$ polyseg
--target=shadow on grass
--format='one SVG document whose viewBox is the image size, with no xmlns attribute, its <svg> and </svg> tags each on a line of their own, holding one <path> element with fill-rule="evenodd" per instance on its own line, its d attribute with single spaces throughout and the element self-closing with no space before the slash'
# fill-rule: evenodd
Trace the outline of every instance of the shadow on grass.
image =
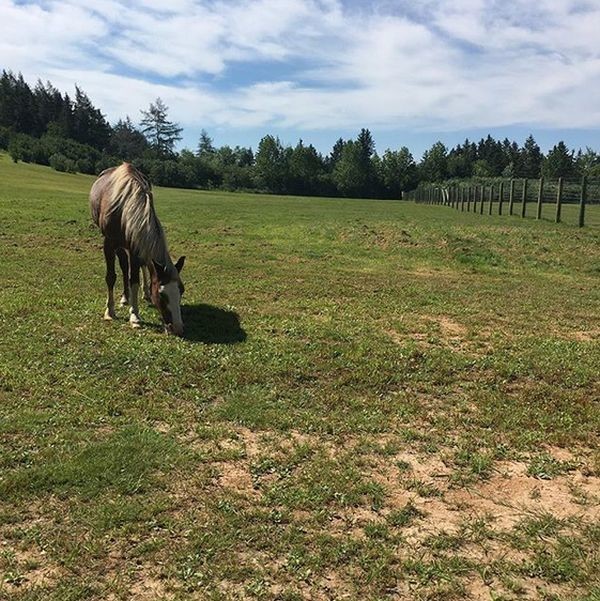
<svg viewBox="0 0 600 601">
<path fill-rule="evenodd" d="M 185 330 L 184 339 L 189 341 L 196 342 L 218 344 L 234 344 L 245 341 L 247 337 L 246 333 L 242 327 L 237 313 L 207 304 L 186 304 L 181 307 Z"/>
</svg>

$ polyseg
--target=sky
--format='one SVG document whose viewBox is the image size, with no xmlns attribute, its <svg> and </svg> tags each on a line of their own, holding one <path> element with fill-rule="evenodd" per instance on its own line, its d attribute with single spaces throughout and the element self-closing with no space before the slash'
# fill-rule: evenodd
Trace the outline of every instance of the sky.
<svg viewBox="0 0 600 601">
<path fill-rule="evenodd" d="M 438 139 L 449 146 L 489 134 L 522 142 L 531 132 L 545 151 L 561 139 L 574 148 L 600 148 L 600 0 L 127 0 L 38 0 L 32 1 L 0 0 L 0 67 L 22 73 L 27 81 L 49 80 L 62 91 L 72 92 L 77 82 L 112 123 L 128 114 L 137 123 L 142 109 L 159 96 L 168 105 L 170 118 L 185 127 L 181 147 L 195 148 L 201 129 L 206 129 L 217 144 L 256 146 L 265 133 L 277 134 L 284 143 L 295 144 L 300 138 L 327 153 L 337 138 L 354 138 L 363 126 L 372 130 L 378 152 L 407 145 L 417 158 Z"/>
</svg>

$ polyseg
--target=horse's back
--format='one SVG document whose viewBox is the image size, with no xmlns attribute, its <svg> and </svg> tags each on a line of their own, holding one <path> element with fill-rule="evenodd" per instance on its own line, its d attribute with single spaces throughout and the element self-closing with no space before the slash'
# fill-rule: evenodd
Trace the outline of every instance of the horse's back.
<svg viewBox="0 0 600 601">
<path fill-rule="evenodd" d="M 151 184 L 141 172 L 129 163 L 123 163 L 119 166 L 108 169 L 100 174 L 92 186 L 90 193 L 90 208 L 93 220 L 102 232 L 106 241 L 115 248 L 135 249 L 136 254 L 145 259 L 154 252 L 157 239 L 164 240 L 164 234 L 154 211 Z"/>
<path fill-rule="evenodd" d="M 89 196 L 91 216 L 95 224 L 102 229 L 101 216 L 109 199 L 111 184 L 111 175 L 118 167 L 112 167 L 101 172 L 93 184 Z"/>
</svg>

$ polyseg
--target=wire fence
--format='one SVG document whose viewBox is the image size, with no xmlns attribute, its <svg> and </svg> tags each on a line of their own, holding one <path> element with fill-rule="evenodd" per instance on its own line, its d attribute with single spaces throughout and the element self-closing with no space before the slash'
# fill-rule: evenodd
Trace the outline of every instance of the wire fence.
<svg viewBox="0 0 600 601">
<path fill-rule="evenodd" d="M 523 217 L 546 218 L 548 205 L 553 205 L 553 220 L 558 223 L 562 221 L 562 205 L 578 205 L 577 222 L 579 227 L 585 226 L 585 206 L 591 204 L 600 204 L 600 177 L 591 178 L 586 176 L 582 178 L 534 179 L 496 179 L 459 182 L 449 182 L 441 184 L 422 184 L 415 190 L 402 194 L 404 198 L 420 203 L 445 205 L 463 211 L 492 215 L 519 215 Z"/>
</svg>

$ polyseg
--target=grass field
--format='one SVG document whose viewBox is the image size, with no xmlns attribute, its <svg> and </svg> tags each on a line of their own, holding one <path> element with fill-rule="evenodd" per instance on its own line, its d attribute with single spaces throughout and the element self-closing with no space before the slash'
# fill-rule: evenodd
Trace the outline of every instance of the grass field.
<svg viewBox="0 0 600 601">
<path fill-rule="evenodd" d="M 399 202 L 298 198 L 156 189 L 154 198 L 174 255 L 186 254 L 184 310 L 187 339 L 163 336 L 155 310 L 143 307 L 144 328 L 132 331 L 121 308 L 117 322 L 102 322 L 105 287 L 100 235 L 90 224 L 86 197 L 93 178 L 10 162 L 0 154 L 0 591 L 0 598 L 15 600 L 164 599 L 440 599 L 600 600 L 600 228 L 459 213 L 448 208 Z M 589 207 L 590 222 L 600 224 L 599 207 Z"/>
</svg>

